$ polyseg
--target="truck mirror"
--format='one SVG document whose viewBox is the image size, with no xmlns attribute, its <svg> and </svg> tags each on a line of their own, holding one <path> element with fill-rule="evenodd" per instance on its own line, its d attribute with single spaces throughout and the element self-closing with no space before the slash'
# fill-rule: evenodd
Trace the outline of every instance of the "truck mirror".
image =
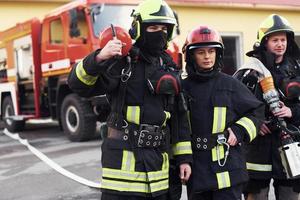
<svg viewBox="0 0 300 200">
<path fill-rule="evenodd" d="M 80 31 L 78 27 L 78 23 L 77 10 L 75 9 L 73 9 L 69 11 L 70 17 L 70 30 L 69 35 L 72 37 L 79 37 L 80 35 Z"/>
</svg>

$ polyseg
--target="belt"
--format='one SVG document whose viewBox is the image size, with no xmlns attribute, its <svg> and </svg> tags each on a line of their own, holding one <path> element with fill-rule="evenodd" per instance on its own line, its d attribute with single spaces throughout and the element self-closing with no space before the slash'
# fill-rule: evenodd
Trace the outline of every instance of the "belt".
<svg viewBox="0 0 300 200">
<path fill-rule="evenodd" d="M 160 126 L 144 124 L 138 125 L 130 123 L 125 127 L 124 126 L 123 130 L 119 130 L 111 127 L 108 127 L 108 133 L 107 137 L 110 138 L 126 141 L 130 138 L 130 142 L 133 147 L 159 147 L 163 142 L 164 138 L 164 134 Z"/>
<path fill-rule="evenodd" d="M 228 137 L 228 131 L 224 131 L 219 133 L 211 134 L 211 136 L 207 137 L 203 137 L 203 138 L 199 136 L 193 137 L 193 139 L 192 141 L 194 150 L 210 150 L 214 148 L 217 144 L 220 144 L 225 141 L 225 143 Z"/>
<path fill-rule="evenodd" d="M 128 140 L 128 135 L 124 133 L 124 131 L 123 130 L 119 130 L 114 128 L 108 127 L 108 133 L 107 137 L 110 138 L 122 140 L 126 140 L 124 141 Z"/>
</svg>

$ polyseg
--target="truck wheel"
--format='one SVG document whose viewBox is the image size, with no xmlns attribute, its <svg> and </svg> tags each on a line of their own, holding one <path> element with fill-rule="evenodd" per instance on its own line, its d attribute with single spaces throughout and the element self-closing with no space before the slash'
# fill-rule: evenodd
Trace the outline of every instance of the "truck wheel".
<svg viewBox="0 0 300 200">
<path fill-rule="evenodd" d="M 12 100 L 10 96 L 6 96 L 3 101 L 2 107 L 3 119 L 4 123 L 4 127 L 9 131 L 14 133 L 15 132 L 23 131 L 25 126 L 25 120 L 16 120 L 10 119 L 7 117 L 14 116 L 15 114 Z"/>
<path fill-rule="evenodd" d="M 91 139 L 95 135 L 96 127 L 96 117 L 89 102 L 86 100 L 82 100 L 78 95 L 74 94 L 68 94 L 63 101 L 61 111 L 61 122 L 64 132 L 68 137 L 72 141 L 85 141 Z"/>
</svg>

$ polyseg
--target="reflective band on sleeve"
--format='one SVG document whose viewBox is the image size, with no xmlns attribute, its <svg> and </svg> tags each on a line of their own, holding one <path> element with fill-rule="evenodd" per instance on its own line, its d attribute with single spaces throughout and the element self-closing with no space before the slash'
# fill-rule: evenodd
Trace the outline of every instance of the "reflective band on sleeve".
<svg viewBox="0 0 300 200">
<path fill-rule="evenodd" d="M 221 189 L 231 187 L 231 184 L 229 175 L 228 171 L 224 171 L 226 172 L 216 173 L 216 174 L 218 185 L 218 189 Z"/>
<path fill-rule="evenodd" d="M 263 171 L 268 172 L 272 171 L 272 165 L 264 164 L 248 163 L 248 162 L 246 163 L 247 169 L 247 170 L 258 171 Z"/>
<path fill-rule="evenodd" d="M 179 142 L 174 145 L 173 146 L 173 154 L 176 155 L 191 154 L 192 154 L 191 142 Z"/>
<path fill-rule="evenodd" d="M 250 143 L 256 136 L 256 128 L 254 124 L 251 119 L 247 118 L 248 117 L 244 117 L 242 118 L 236 122 L 238 124 L 245 128 L 249 136 L 250 140 Z"/>
<path fill-rule="evenodd" d="M 128 106 L 127 109 L 126 117 L 127 121 L 132 123 L 139 124 L 140 124 L 140 107 L 138 106 Z"/>
<path fill-rule="evenodd" d="M 168 189 L 168 184 L 169 186 L 168 179 L 156 182 L 151 183 L 147 184 L 149 183 L 130 182 L 117 180 L 111 180 L 103 179 L 101 188 L 106 189 L 108 189 L 125 192 L 133 192 L 148 193 L 152 193 Z"/>
<path fill-rule="evenodd" d="M 165 115 L 165 119 L 163 125 L 161 126 L 165 127 L 166 125 L 167 120 L 170 119 L 171 115 L 170 112 L 164 111 Z"/>
<path fill-rule="evenodd" d="M 79 80 L 85 84 L 90 86 L 95 84 L 98 78 L 98 76 L 92 76 L 87 74 L 83 66 L 83 60 L 82 60 L 77 64 L 76 69 L 76 75 Z"/>
<path fill-rule="evenodd" d="M 225 127 L 226 117 L 226 107 L 214 107 L 214 111 L 213 126 L 212 132 L 213 134 L 216 133 L 224 131 Z"/>
<path fill-rule="evenodd" d="M 226 118 L 226 114 L 227 110 L 226 107 L 214 107 L 214 113 L 212 133 L 213 134 L 221 132 L 223 132 L 225 128 Z M 212 159 L 213 161 L 217 161 L 218 160 L 217 153 L 217 148 L 215 147 L 213 148 L 212 149 Z M 219 145 L 219 155 L 220 159 L 223 159 L 225 155 L 224 153 L 224 149 L 223 145 Z"/>
<path fill-rule="evenodd" d="M 124 150 L 123 151 L 122 165 L 121 169 L 127 171 L 134 171 L 135 169 L 135 160 L 134 153 L 130 151 Z"/>
</svg>

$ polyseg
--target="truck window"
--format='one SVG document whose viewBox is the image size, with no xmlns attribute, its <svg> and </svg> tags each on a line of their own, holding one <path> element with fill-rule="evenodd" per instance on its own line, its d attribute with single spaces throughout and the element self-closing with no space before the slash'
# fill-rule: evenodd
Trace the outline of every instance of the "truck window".
<svg viewBox="0 0 300 200">
<path fill-rule="evenodd" d="M 128 30 L 130 30 L 129 29 L 131 25 L 132 19 L 130 16 L 135 6 L 125 5 L 117 5 L 97 4 L 93 4 L 91 8 L 91 16 L 93 24 L 93 29 L 95 37 L 99 37 L 99 33 L 105 28 L 109 26 L 111 24 L 120 26 Z"/>
<path fill-rule="evenodd" d="M 72 9 L 74 10 L 70 10 L 69 15 L 70 13 L 70 27 L 69 36 L 72 38 L 82 38 L 86 39 L 88 34 L 88 30 L 87 23 L 85 17 L 84 11 L 81 9 Z"/>
<path fill-rule="evenodd" d="M 53 44 L 61 44 L 63 40 L 63 28 L 62 23 L 60 19 L 56 19 L 50 22 L 50 43 Z"/>
</svg>

